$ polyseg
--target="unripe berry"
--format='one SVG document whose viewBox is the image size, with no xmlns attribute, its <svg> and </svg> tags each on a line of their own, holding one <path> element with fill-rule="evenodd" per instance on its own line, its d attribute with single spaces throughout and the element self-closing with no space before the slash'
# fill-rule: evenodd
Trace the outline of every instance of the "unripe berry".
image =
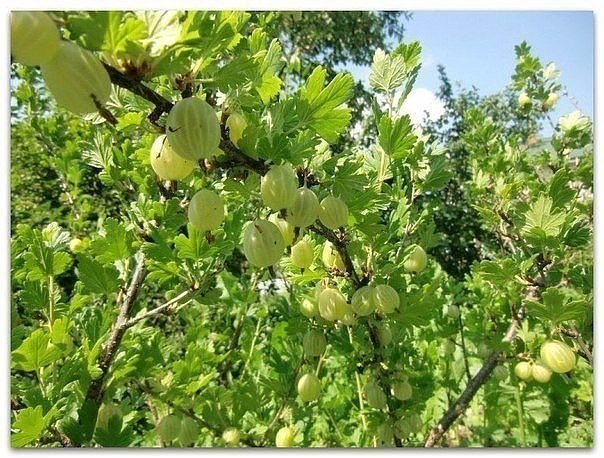
<svg viewBox="0 0 604 458">
<path fill-rule="evenodd" d="M 275 442 L 276 447 L 292 447 L 294 443 L 294 439 L 295 435 L 291 428 L 287 427 L 283 427 L 279 429 L 276 435 Z"/>
<path fill-rule="evenodd" d="M 196 97 L 188 97 L 177 102 L 170 111 L 167 118 L 167 134 L 168 140 L 175 153 L 188 160 L 195 161 L 212 156 L 218 148 L 221 136 L 220 125 L 213 108 L 206 102 Z"/>
<path fill-rule="evenodd" d="M 541 358 L 546 365 L 554 372 L 559 373 L 565 373 L 571 371 L 575 366 L 576 362 L 576 358 L 575 354 L 570 347 L 563 342 L 554 340 L 551 340 L 546 342 L 541 346 L 540 353 Z"/>
<path fill-rule="evenodd" d="M 76 114 L 94 113 L 98 110 L 95 99 L 101 107 L 108 101 L 111 91 L 111 80 L 105 68 L 99 59 L 89 51 L 78 46 L 74 43 L 69 41 L 63 41 L 51 60 L 41 65 L 41 73 L 46 85 L 55 98 L 58 104 Z"/>
<path fill-rule="evenodd" d="M 345 315 L 347 307 L 346 301 L 343 295 L 339 291 L 334 288 L 327 288 L 322 291 L 319 297 L 318 306 L 320 316 L 329 321 L 335 321 L 341 319 Z"/>
<path fill-rule="evenodd" d="M 273 223 L 261 219 L 257 219 L 247 225 L 244 231 L 243 238 L 243 251 L 248 261 L 253 265 L 257 267 L 266 267 L 277 263 L 281 257 L 285 246 L 283 238 L 278 228 Z"/>
<path fill-rule="evenodd" d="M 265 205 L 274 210 L 289 209 L 295 201 L 298 181 L 295 173 L 290 163 L 282 165 L 273 165 L 267 173 L 261 178 L 261 193 L 262 199 Z"/>
<path fill-rule="evenodd" d="M 176 154 L 169 144 L 166 135 L 160 135 L 154 142 L 150 150 L 150 162 L 153 169 L 158 176 L 164 180 L 180 180 L 186 178 L 194 169 L 196 164 Z"/>
<path fill-rule="evenodd" d="M 55 24 L 49 15 L 41 11 L 16 11 L 11 13 L 10 23 L 11 33 L 11 53 L 15 60 L 24 65 L 32 66 L 44 64 L 51 60 L 59 49 L 60 41 L 59 32 Z"/>
<path fill-rule="evenodd" d="M 293 241 L 295 233 L 294 232 L 294 227 L 290 223 L 283 219 L 279 217 L 277 213 L 272 213 L 274 214 L 269 215 L 268 220 L 277 226 L 284 240 L 286 246 L 290 246 Z"/>
<path fill-rule="evenodd" d="M 532 378 L 532 364 L 526 361 L 522 361 L 517 363 L 514 369 L 515 375 L 520 379 L 524 381 L 530 381 Z"/>
<path fill-rule="evenodd" d="M 413 249 L 407 258 L 404 263 L 404 267 L 406 271 L 411 272 L 420 272 L 426 268 L 427 262 L 427 256 L 423 248 L 416 244 Z"/>
<path fill-rule="evenodd" d="M 378 409 L 384 409 L 387 404 L 387 399 L 385 394 L 381 387 L 374 381 L 370 380 L 366 385 L 365 389 L 365 393 L 368 405 L 373 408 Z"/>
<path fill-rule="evenodd" d="M 202 189 L 195 194 L 191 199 L 188 209 L 188 217 L 190 224 L 200 231 L 210 231 L 218 228 L 224 220 L 225 214 L 224 205 L 220 196 L 216 193 L 206 189 Z"/>
<path fill-rule="evenodd" d="M 532 376 L 535 381 L 539 383 L 546 383 L 550 381 L 552 375 L 552 371 L 547 367 L 539 363 L 532 364 Z"/>
<path fill-rule="evenodd" d="M 447 316 L 450 318 L 454 319 L 458 319 L 460 315 L 460 310 L 458 306 L 454 304 L 450 304 L 447 308 Z"/>
<path fill-rule="evenodd" d="M 391 329 L 388 323 L 380 322 L 376 327 L 377 336 L 379 341 L 380 345 L 384 347 L 390 344 L 393 337 Z"/>
<path fill-rule="evenodd" d="M 300 304 L 300 310 L 303 315 L 309 318 L 311 318 L 318 315 L 318 299 L 316 300 L 303 299 L 303 300 Z"/>
<path fill-rule="evenodd" d="M 353 312 L 360 316 L 364 316 L 369 315 L 374 312 L 375 308 L 375 303 L 374 294 L 375 296 L 374 288 L 370 286 L 364 286 L 356 290 L 351 299 L 351 308 Z"/>
<path fill-rule="evenodd" d="M 345 271 L 345 267 L 342 258 L 340 254 L 332 243 L 327 240 L 324 244 L 322 252 L 322 260 L 324 264 L 327 269 L 336 269 L 340 271 Z"/>
<path fill-rule="evenodd" d="M 238 429 L 234 428 L 228 428 L 223 432 L 222 437 L 223 440 L 227 446 L 235 447 L 239 445 L 241 439 L 241 435 Z"/>
<path fill-rule="evenodd" d="M 309 402 L 313 401 L 317 399 L 320 393 L 321 388 L 320 381 L 314 373 L 307 373 L 302 376 L 299 380 L 297 385 L 297 389 L 301 399 L 305 402 Z"/>
<path fill-rule="evenodd" d="M 312 247 L 308 241 L 304 240 L 301 240 L 291 247 L 291 260 L 294 265 L 302 269 L 306 269 L 311 266 L 314 258 L 314 252 Z"/>
<path fill-rule="evenodd" d="M 383 314 L 387 314 L 392 313 L 399 307 L 400 301 L 398 293 L 393 288 L 388 285 L 378 285 L 374 287 L 374 303 L 377 310 L 378 311 Z"/>
<path fill-rule="evenodd" d="M 330 229 L 335 230 L 346 225 L 348 218 L 348 208 L 344 201 L 339 198 L 331 196 L 328 196 L 321 201 L 319 211 L 319 218 L 322 224 Z"/>
<path fill-rule="evenodd" d="M 313 357 L 317 357 L 322 355 L 325 351 L 327 342 L 325 337 L 323 333 L 317 330 L 310 330 L 306 332 L 303 338 L 303 345 L 304 353 L 309 356 Z"/>
<path fill-rule="evenodd" d="M 550 109 L 557 103 L 558 99 L 558 95 L 554 92 L 553 92 L 548 95 L 548 96 L 544 103 L 545 110 L 546 109 Z"/>
<path fill-rule="evenodd" d="M 524 92 L 518 96 L 518 104 L 522 107 L 527 107 L 531 105 L 532 103 L 532 101 L 530 97 Z"/>
<path fill-rule="evenodd" d="M 320 204 L 314 192 L 306 187 L 302 187 L 297 190 L 295 199 L 293 204 L 288 211 L 287 219 L 293 226 L 303 228 L 309 226 L 315 222 L 318 217 Z"/>
</svg>

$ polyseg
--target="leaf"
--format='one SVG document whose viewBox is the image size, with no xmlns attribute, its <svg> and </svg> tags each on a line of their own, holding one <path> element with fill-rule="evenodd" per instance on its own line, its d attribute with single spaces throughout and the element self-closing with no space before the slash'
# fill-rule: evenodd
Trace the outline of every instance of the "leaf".
<svg viewBox="0 0 604 458">
<path fill-rule="evenodd" d="M 11 434 L 11 447 L 22 447 L 40 438 L 42 435 L 46 427 L 46 422 L 43 413 L 42 405 L 37 405 L 39 406 L 26 408 L 17 412 L 16 417 L 12 424 L 12 429 L 18 430 L 18 432 Z"/>
<path fill-rule="evenodd" d="M 564 222 L 565 215 L 561 213 L 552 213 L 552 199 L 543 194 L 542 193 L 537 201 L 525 214 L 525 224 L 522 230 L 524 233 L 528 233 L 535 229 L 540 229 L 544 235 L 554 237 L 558 235 L 561 227 Z"/>
<path fill-rule="evenodd" d="M 202 259 L 207 243 L 202 233 L 201 233 L 191 225 L 187 224 L 187 231 L 188 235 L 180 234 L 174 238 L 174 243 L 175 247 L 178 251 L 178 258 L 185 259 L 197 260 Z"/>
<path fill-rule="evenodd" d="M 369 80 L 371 87 L 377 91 L 389 92 L 399 87 L 404 83 L 406 76 L 406 66 L 403 56 L 391 56 L 387 54 L 381 49 L 377 49 L 374 55 Z"/>
<path fill-rule="evenodd" d="M 578 221 L 570 227 L 563 236 L 564 243 L 571 247 L 580 247 L 585 245 L 589 243 L 592 237 L 592 233 L 591 226 L 585 221 Z"/>
<path fill-rule="evenodd" d="M 146 38 L 146 24 L 136 17 L 121 11 L 109 11 L 107 18 L 107 26 L 105 30 L 104 40 L 102 50 L 116 57 L 121 57 L 123 56 L 131 58 L 135 57 L 141 53 L 143 49 L 140 44 L 140 40 Z"/>
<path fill-rule="evenodd" d="M 525 303 L 530 314 L 535 317 L 550 321 L 555 325 L 570 320 L 576 320 L 583 319 L 588 309 L 588 305 L 586 301 L 582 300 L 572 300 L 564 291 L 554 287 L 549 287 L 541 295 L 541 303 L 530 300 Z"/>
<path fill-rule="evenodd" d="M 41 280 L 47 277 L 54 277 L 64 272 L 71 263 L 71 259 L 70 255 L 63 251 L 55 251 L 64 246 L 65 237 L 63 232 L 58 232 L 58 226 L 55 222 L 41 232 L 37 230 L 29 230 L 30 242 L 29 250 L 23 256 L 27 272 L 27 278 L 31 280 Z"/>
<path fill-rule="evenodd" d="M 433 191 L 440 188 L 450 180 L 453 175 L 450 169 L 450 163 L 444 155 L 430 157 L 430 169 L 427 175 L 421 183 L 420 181 L 420 188 L 424 191 Z"/>
<path fill-rule="evenodd" d="M 351 118 L 350 110 L 342 105 L 351 98 L 354 81 L 351 75 L 347 73 L 340 73 L 323 89 L 327 71 L 319 65 L 312 72 L 305 85 L 300 91 L 296 109 L 301 125 L 308 125 L 316 131 L 322 138 L 331 143 L 335 142 L 339 133 L 344 130 Z"/>
<path fill-rule="evenodd" d="M 485 280 L 497 285 L 502 285 L 514 281 L 515 276 L 520 273 L 518 266 L 512 259 L 507 258 L 502 260 L 494 261 L 482 261 L 478 266 L 476 270 Z"/>
<path fill-rule="evenodd" d="M 146 38 L 140 41 L 148 50 L 150 56 L 158 56 L 168 48 L 177 42 L 180 34 L 179 11 L 175 10 L 165 11 L 157 11 L 146 10 L 134 12 L 137 16 L 146 26 Z"/>
<path fill-rule="evenodd" d="M 87 256 L 78 256 L 78 267 L 79 279 L 82 283 L 84 288 L 83 292 L 87 292 L 103 294 L 109 296 L 115 291 L 119 283 L 119 274 L 116 268 L 112 266 L 104 266 L 99 262 Z"/>
<path fill-rule="evenodd" d="M 49 365 L 61 357 L 61 351 L 55 346 L 50 343 L 50 336 L 47 331 L 38 328 L 27 337 L 18 348 L 12 352 L 11 357 L 12 364 L 15 368 L 27 371 L 36 371 Z"/>
<path fill-rule="evenodd" d="M 115 261 L 126 259 L 133 254 L 132 243 L 134 239 L 131 232 L 126 230 L 124 226 L 119 223 L 115 218 L 108 218 L 104 221 L 103 230 L 103 236 L 92 241 L 90 247 L 91 251 L 96 254 L 96 258 L 103 263 L 112 263 Z"/>
<path fill-rule="evenodd" d="M 570 176 L 566 169 L 560 169 L 555 173 L 550 182 L 548 194 L 552 201 L 552 207 L 555 209 L 561 208 L 573 200 L 575 196 L 575 192 L 567 185 L 570 180 Z"/>
<path fill-rule="evenodd" d="M 416 138 L 412 131 L 412 126 L 409 116 L 406 115 L 394 120 L 387 116 L 383 116 L 380 120 L 378 128 L 379 138 L 378 136 L 379 143 L 385 153 L 390 156 L 396 159 L 401 158 L 405 158 L 415 144 Z"/>
</svg>

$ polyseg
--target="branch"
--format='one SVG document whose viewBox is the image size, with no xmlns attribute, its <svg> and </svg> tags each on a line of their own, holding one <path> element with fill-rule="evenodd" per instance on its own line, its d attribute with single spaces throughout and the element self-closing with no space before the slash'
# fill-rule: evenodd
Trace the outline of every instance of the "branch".
<svg viewBox="0 0 604 458">
<path fill-rule="evenodd" d="M 432 428 L 424 444 L 425 447 L 434 447 L 438 445 L 444 434 L 453 424 L 466 409 L 468 405 L 481 386 L 486 382 L 494 369 L 503 353 L 498 351 L 493 351 L 489 356 L 479 371 L 468 383 L 464 391 L 457 400 L 447 411 L 436 426 Z M 502 341 L 505 343 L 510 342 L 515 338 L 520 322 L 518 317 L 514 317 Z"/>
<path fill-rule="evenodd" d="M 196 289 L 189 289 L 182 292 L 178 295 L 172 299 L 165 303 L 153 309 L 143 313 L 139 314 L 123 323 L 122 326 L 127 329 L 133 326 L 139 322 L 164 312 L 165 311 L 174 306 L 183 299 L 191 295 Z"/>
<path fill-rule="evenodd" d="M 571 331 L 576 335 L 574 337 L 585 356 L 591 366 L 593 367 L 593 355 L 590 349 L 583 339 L 580 333 L 576 327 L 574 323 L 570 323 Z"/>
<path fill-rule="evenodd" d="M 317 221 L 314 225 L 308 227 L 309 229 L 319 235 L 331 242 L 339 253 L 342 259 L 347 274 L 357 289 L 367 283 L 367 279 L 365 278 L 361 279 L 357 273 L 352 262 L 352 260 L 348 251 L 346 241 L 333 231 L 330 230 L 319 221 Z"/>
<path fill-rule="evenodd" d="M 150 88 L 138 81 L 128 77 L 113 67 L 105 63 L 104 66 L 108 73 L 112 83 L 123 88 L 128 90 L 154 104 L 157 108 L 152 112 L 152 116 L 156 116 L 157 120 L 162 113 L 169 113 L 173 106 L 171 102 Z"/>
<path fill-rule="evenodd" d="M 118 316 L 112 328 L 110 336 L 103 350 L 99 363 L 101 374 L 98 378 L 92 381 L 87 392 L 86 399 L 91 400 L 98 404 L 102 401 L 105 389 L 103 386 L 109 372 L 110 366 L 116 354 L 124 334 L 127 329 L 125 325 L 137 295 L 146 275 L 146 270 L 144 264 L 145 258 L 143 253 L 134 271 L 128 288 L 120 303 Z"/>
</svg>

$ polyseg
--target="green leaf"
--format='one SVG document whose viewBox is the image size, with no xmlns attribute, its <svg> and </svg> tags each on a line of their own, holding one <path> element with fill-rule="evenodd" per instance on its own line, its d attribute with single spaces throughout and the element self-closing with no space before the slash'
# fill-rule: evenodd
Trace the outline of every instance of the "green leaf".
<svg viewBox="0 0 604 458">
<path fill-rule="evenodd" d="M 350 74 L 340 73 L 323 89 L 327 72 L 323 67 L 317 66 L 309 77 L 304 87 L 300 90 L 299 99 L 296 105 L 296 109 L 301 125 L 308 125 L 327 141 L 331 143 L 335 142 L 338 136 L 346 127 L 351 117 L 349 108 L 342 106 L 351 98 L 354 81 Z"/>
<path fill-rule="evenodd" d="M 103 263 L 113 263 L 114 261 L 126 259 L 133 254 L 132 243 L 134 239 L 132 233 L 129 231 L 114 218 L 107 218 L 104 223 L 103 228 L 103 237 L 93 240 L 90 246 L 92 252 L 96 254 L 96 258 Z"/>
<path fill-rule="evenodd" d="M 589 223 L 585 221 L 577 221 L 567 230 L 563 236 L 564 243 L 571 247 L 581 247 L 588 244 L 592 237 L 592 231 L 591 227 Z"/>
<path fill-rule="evenodd" d="M 541 298 L 542 303 L 530 300 L 526 302 L 527 309 L 532 316 L 550 321 L 555 325 L 570 320 L 578 320 L 583 319 L 588 309 L 588 303 L 582 299 L 572 300 L 562 289 L 555 287 L 550 287 L 543 292 Z"/>
<path fill-rule="evenodd" d="M 182 259 L 190 259 L 195 261 L 202 258 L 207 244 L 203 233 L 194 228 L 192 225 L 188 224 L 187 227 L 188 236 L 180 233 L 174 240 L 175 247 L 178 251 L 178 257 Z"/>
<path fill-rule="evenodd" d="M 555 173 L 550 182 L 548 194 L 552 201 L 552 208 L 556 209 L 563 208 L 568 203 L 572 201 L 575 197 L 575 193 L 568 185 L 568 183 L 571 179 L 569 173 L 564 169 L 560 169 Z"/>
<path fill-rule="evenodd" d="M 36 371 L 41 368 L 49 365 L 61 357 L 61 351 L 54 345 L 50 343 L 50 336 L 47 331 L 41 329 L 37 329 L 15 350 L 11 354 L 12 365 L 16 368 L 26 371 Z"/>
<path fill-rule="evenodd" d="M 503 285 L 514 281 L 514 277 L 520 273 L 518 266 L 512 259 L 506 258 L 506 259 L 494 261 L 482 261 L 478 266 L 476 270 L 485 280 L 490 282 L 495 285 Z"/>
<path fill-rule="evenodd" d="M 12 429 L 18 430 L 18 432 L 11 434 L 11 446 L 20 448 L 40 438 L 42 435 L 46 427 L 46 423 L 41 404 L 35 407 L 30 407 L 18 411 L 12 425 Z"/>
<path fill-rule="evenodd" d="M 522 231 L 527 234 L 536 228 L 541 230 L 545 236 L 554 237 L 558 235 L 561 227 L 564 222 L 565 215 L 561 213 L 556 213 L 552 212 L 552 199 L 543 194 L 541 194 L 538 200 L 525 214 L 526 221 Z"/>
<path fill-rule="evenodd" d="M 383 116 L 380 120 L 378 128 L 379 138 L 378 136 L 379 143 L 385 153 L 396 159 L 406 157 L 412 149 L 416 139 L 415 135 L 412 132 L 412 125 L 409 117 L 405 115 L 394 120 L 387 116 Z"/>
<path fill-rule="evenodd" d="M 389 92 L 401 86 L 405 81 L 407 75 L 405 62 L 403 56 L 393 56 L 386 54 L 382 49 L 377 49 L 374 55 L 369 80 L 371 87 L 377 91 L 385 92 Z"/>
<path fill-rule="evenodd" d="M 99 262 L 87 256 L 78 256 L 78 267 L 79 279 L 82 283 L 84 288 L 83 292 L 87 292 L 103 294 L 109 296 L 115 291 L 119 283 L 119 274 L 116 268 L 112 266 L 104 266 Z"/>
<path fill-rule="evenodd" d="M 142 52 L 143 48 L 140 44 L 140 40 L 146 38 L 146 24 L 131 14 L 120 11 L 108 11 L 107 23 L 102 50 L 116 57 L 120 57 L 125 56 L 130 58 L 135 57 Z"/>
<path fill-rule="evenodd" d="M 449 181 L 453 175 L 450 169 L 450 163 L 444 155 L 439 155 L 430 157 L 430 165 L 429 163 L 430 170 L 424 180 L 419 183 L 422 191 L 433 191 L 439 189 Z"/>
</svg>

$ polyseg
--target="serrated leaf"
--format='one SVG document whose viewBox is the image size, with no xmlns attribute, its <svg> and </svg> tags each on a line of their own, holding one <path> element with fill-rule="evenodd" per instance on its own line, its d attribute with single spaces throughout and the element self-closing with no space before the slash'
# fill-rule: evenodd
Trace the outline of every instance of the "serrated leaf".
<svg viewBox="0 0 604 458">
<path fill-rule="evenodd" d="M 43 414 L 43 410 L 41 405 L 34 407 L 30 407 L 18 411 L 12 425 L 12 429 L 18 430 L 18 432 L 11 434 L 11 447 L 22 447 L 40 438 L 42 435 L 46 427 L 46 422 Z"/>
<path fill-rule="evenodd" d="M 312 72 L 305 85 L 300 91 L 300 97 L 296 105 L 296 109 L 301 125 L 308 125 L 327 141 L 331 143 L 336 141 L 338 136 L 347 125 L 351 117 L 350 110 L 343 105 L 351 98 L 354 81 L 350 74 L 340 73 L 323 89 L 327 71 L 319 65 Z"/>
<path fill-rule="evenodd" d="M 61 351 L 54 345 L 50 343 L 50 336 L 47 331 L 41 329 L 37 329 L 15 350 L 11 353 L 11 362 L 14 367 L 26 371 L 36 371 L 43 367 L 47 366 L 61 357 Z"/>
<path fill-rule="evenodd" d="M 482 261 L 478 266 L 476 270 L 485 280 L 495 284 L 503 285 L 513 281 L 515 276 L 520 273 L 518 265 L 510 258 L 496 261 Z"/>
<path fill-rule="evenodd" d="M 570 320 L 576 320 L 583 319 L 588 309 L 588 304 L 583 300 L 572 300 L 562 291 L 558 288 L 550 287 L 545 290 L 541 296 L 541 302 L 529 300 L 525 302 L 529 313 L 534 317 L 550 321 L 555 325 Z"/>
<path fill-rule="evenodd" d="M 132 248 L 133 236 L 131 232 L 126 230 L 125 227 L 113 218 L 107 218 L 103 225 L 104 236 L 91 241 L 90 250 L 96 255 L 96 259 L 104 263 L 113 263 L 114 261 L 126 259 L 132 255 L 134 251 Z"/>
<path fill-rule="evenodd" d="M 387 54 L 381 49 L 377 49 L 374 55 L 369 80 L 371 87 L 377 91 L 388 92 L 400 87 L 404 83 L 406 76 L 406 66 L 403 56 L 391 56 Z"/>
<path fill-rule="evenodd" d="M 99 262 L 87 256 L 78 256 L 78 267 L 79 279 L 82 283 L 84 288 L 84 292 L 96 293 L 108 295 L 112 294 L 116 289 L 119 283 L 119 274 L 116 268 L 112 266 L 104 266 Z"/>
<path fill-rule="evenodd" d="M 449 161 L 442 155 L 431 157 L 429 166 L 430 168 L 428 174 L 420 184 L 420 188 L 424 191 L 433 191 L 439 189 L 451 179 L 452 175 L 452 171 L 450 170 Z"/>
<path fill-rule="evenodd" d="M 406 115 L 393 120 L 388 116 L 383 116 L 380 120 L 378 128 L 379 138 L 379 143 L 384 152 L 396 159 L 405 158 L 412 148 L 416 140 L 415 136 L 412 132 L 412 125 L 409 117 Z"/>
<path fill-rule="evenodd" d="M 561 213 L 556 213 L 552 212 L 552 200 L 544 194 L 541 194 L 538 199 L 525 214 L 525 224 L 523 228 L 523 232 L 528 233 L 535 229 L 541 230 L 545 236 L 554 237 L 558 235 L 561 227 L 564 222 L 565 215 Z"/>
<path fill-rule="evenodd" d="M 575 192 L 567 185 L 570 180 L 570 176 L 566 169 L 560 169 L 555 173 L 550 182 L 548 194 L 552 200 L 552 208 L 556 209 L 565 207 L 565 205 L 573 200 L 575 196 Z"/>
</svg>

